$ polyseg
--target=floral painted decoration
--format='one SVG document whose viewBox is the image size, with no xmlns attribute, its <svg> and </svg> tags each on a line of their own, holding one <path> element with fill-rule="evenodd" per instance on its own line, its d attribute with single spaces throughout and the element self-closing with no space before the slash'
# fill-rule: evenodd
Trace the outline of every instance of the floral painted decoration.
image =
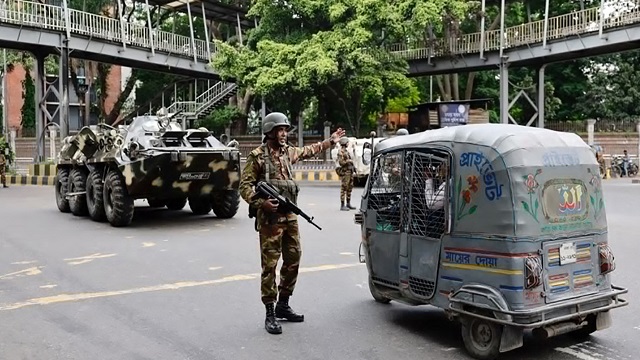
<svg viewBox="0 0 640 360">
<path fill-rule="evenodd" d="M 471 175 L 466 178 L 468 186 L 462 189 L 462 177 L 459 178 L 457 189 L 458 197 L 458 202 L 457 220 L 459 220 L 466 216 L 474 213 L 477 209 L 477 205 L 472 206 L 465 212 L 463 212 L 468 204 L 470 204 L 472 200 L 472 195 L 478 191 L 479 187 L 479 181 L 477 175 Z"/>
<path fill-rule="evenodd" d="M 590 168 L 588 171 L 592 176 L 589 183 L 594 188 L 593 195 L 590 195 L 590 202 L 594 209 L 596 220 L 599 216 L 601 211 L 604 207 L 604 201 L 601 195 L 601 178 L 599 173 L 593 173 Z"/>
<path fill-rule="evenodd" d="M 523 177 L 524 183 L 526 188 L 529 195 L 529 202 L 521 201 L 522 205 L 525 211 L 533 217 L 536 222 L 540 222 L 537 218 L 537 213 L 539 206 L 539 201 L 537 195 L 534 203 L 533 195 L 540 186 L 537 180 L 537 176 L 542 173 L 542 169 L 538 169 L 534 174 L 528 174 Z"/>
</svg>

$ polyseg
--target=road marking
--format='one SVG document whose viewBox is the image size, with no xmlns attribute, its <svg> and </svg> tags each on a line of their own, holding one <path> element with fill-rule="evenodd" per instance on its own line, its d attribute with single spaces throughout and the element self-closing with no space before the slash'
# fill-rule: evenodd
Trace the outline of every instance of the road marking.
<svg viewBox="0 0 640 360">
<path fill-rule="evenodd" d="M 236 275 L 224 277 L 219 279 L 203 281 L 188 281 L 157 285 L 130 289 L 89 293 L 63 294 L 45 297 L 35 298 L 24 301 L 11 304 L 4 304 L 0 305 L 0 311 L 14 310 L 36 305 L 48 305 L 57 303 L 72 302 L 83 300 L 132 294 L 171 290 L 176 290 L 184 288 L 215 285 L 231 282 L 257 279 L 261 277 L 258 272 L 252 274 Z M 365 265 L 360 263 L 352 263 L 350 264 L 342 264 L 324 265 L 299 269 L 299 273 L 307 273 L 356 267 Z"/>
<path fill-rule="evenodd" d="M 156 245 L 155 243 L 151 242 L 143 242 L 142 245 L 142 247 L 152 247 Z"/>
<path fill-rule="evenodd" d="M 571 355 L 581 360 L 601 360 L 597 357 L 596 357 L 577 351 L 573 350 L 569 348 L 558 347 L 554 349 L 554 350 L 567 354 Z"/>
<path fill-rule="evenodd" d="M 13 265 L 24 265 L 28 264 L 37 263 L 37 260 L 34 260 L 30 261 L 22 261 L 11 263 Z"/>
<path fill-rule="evenodd" d="M 57 287 L 57 285 L 52 284 L 50 285 L 43 285 L 39 287 L 45 289 Z"/>
<path fill-rule="evenodd" d="M 635 326 L 637 327 L 633 327 L 635 328 L 633 329 L 640 330 L 640 326 Z"/>
<path fill-rule="evenodd" d="M 350 256 L 355 256 L 355 253 L 351 252 L 342 252 L 338 254 L 341 254 L 339 255 Z"/>
<path fill-rule="evenodd" d="M 6 280 L 14 278 L 12 277 L 31 276 L 41 274 L 41 270 L 42 266 L 40 267 L 33 267 L 26 269 L 18 271 L 3 275 L 0 276 L 0 280 Z"/>
<path fill-rule="evenodd" d="M 223 267 L 210 267 L 209 270 L 213 270 L 211 271 L 220 269 Z"/>
<path fill-rule="evenodd" d="M 632 356 L 623 354 L 618 350 L 590 341 L 585 341 L 580 343 L 566 347 L 558 347 L 553 350 L 571 355 L 581 360 L 590 360 L 613 359 L 632 359 Z"/>
<path fill-rule="evenodd" d="M 71 265 L 77 265 L 87 263 L 100 258 L 106 258 L 111 257 L 117 255 L 115 254 L 105 254 L 98 253 L 94 254 L 82 257 L 64 259 L 64 261 L 69 261 L 68 264 Z"/>
</svg>

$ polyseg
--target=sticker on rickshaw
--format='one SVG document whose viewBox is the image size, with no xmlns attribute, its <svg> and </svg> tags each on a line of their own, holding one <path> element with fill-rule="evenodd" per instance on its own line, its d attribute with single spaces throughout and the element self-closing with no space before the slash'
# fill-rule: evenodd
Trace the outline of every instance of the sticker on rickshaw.
<svg viewBox="0 0 640 360">
<path fill-rule="evenodd" d="M 575 242 L 568 242 L 562 244 L 560 248 L 560 266 L 564 265 L 577 262 L 577 257 L 576 246 Z"/>
</svg>

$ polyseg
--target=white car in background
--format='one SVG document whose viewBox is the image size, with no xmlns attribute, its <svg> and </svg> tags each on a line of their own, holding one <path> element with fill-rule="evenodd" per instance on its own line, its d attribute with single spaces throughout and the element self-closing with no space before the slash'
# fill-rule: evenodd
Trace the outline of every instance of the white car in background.
<svg viewBox="0 0 640 360">
<path fill-rule="evenodd" d="M 347 148 L 353 160 L 355 170 L 354 185 L 359 186 L 365 184 L 369 174 L 371 158 L 371 138 L 362 138 L 348 137 L 349 141 Z M 340 166 L 337 158 L 338 152 L 340 148 L 340 144 L 336 144 L 331 151 L 331 158 L 334 160 L 336 168 Z M 373 138 L 374 145 L 378 143 L 379 141 L 384 139 L 383 137 Z"/>
</svg>

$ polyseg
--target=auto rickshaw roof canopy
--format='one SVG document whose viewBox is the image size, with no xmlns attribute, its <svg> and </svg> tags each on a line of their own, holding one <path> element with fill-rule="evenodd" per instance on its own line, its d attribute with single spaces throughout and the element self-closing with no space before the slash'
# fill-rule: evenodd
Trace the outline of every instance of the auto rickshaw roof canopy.
<svg viewBox="0 0 640 360">
<path fill-rule="evenodd" d="M 502 154 L 521 149 L 563 147 L 584 148 L 590 151 L 590 147 L 577 134 L 511 124 L 469 124 L 425 131 L 408 135 L 384 139 L 375 146 L 375 153 L 389 151 L 394 149 L 409 148 L 418 148 L 429 144 L 447 142 L 472 144 L 491 148 Z"/>
</svg>

